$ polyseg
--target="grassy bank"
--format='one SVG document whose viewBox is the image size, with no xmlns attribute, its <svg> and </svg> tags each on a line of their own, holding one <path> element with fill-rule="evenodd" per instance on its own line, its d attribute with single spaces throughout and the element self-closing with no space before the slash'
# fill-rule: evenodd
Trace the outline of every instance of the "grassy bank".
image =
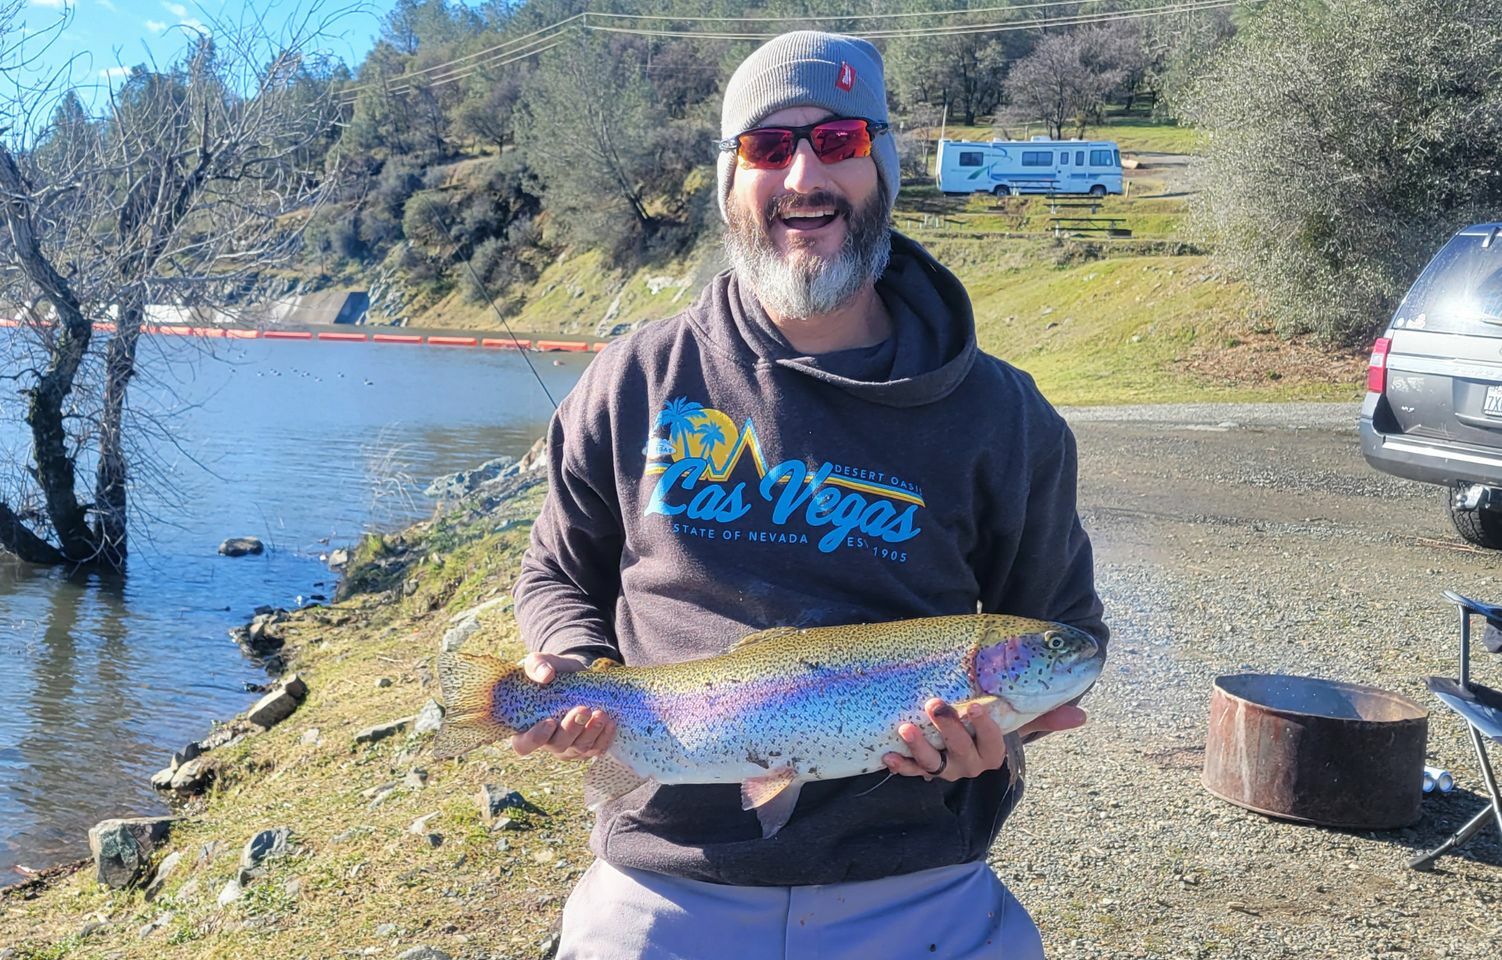
<svg viewBox="0 0 1502 960">
<path fill-rule="evenodd" d="M 1041 197 L 943 196 L 931 183 L 904 186 L 892 214 L 895 227 L 921 242 L 964 281 L 974 303 L 981 347 L 1027 370 L 1056 404 L 1357 399 L 1366 355 L 1306 341 L 1280 340 L 1247 286 L 1223 276 L 1202 245 L 1188 236 L 1185 167 L 1150 159 L 1145 166 L 1127 171 L 1128 195 L 1104 198 L 1097 208 L 1060 207 Z M 633 270 L 611 267 L 598 251 L 566 256 L 549 265 L 534 284 L 512 292 L 504 305 L 511 328 L 541 334 L 600 336 L 673 315 L 689 305 L 705 282 L 723 266 L 716 239 L 711 236 L 682 258 Z M 1128 153 L 1191 154 L 1199 148 L 1195 130 L 1118 116 L 1089 136 L 1117 140 Z M 455 292 L 413 322 L 432 327 L 493 329 L 500 324 L 490 305 L 474 305 Z M 1061 216 L 1114 217 L 1131 238 L 1055 237 L 1053 218 Z M 989 138 L 991 128 L 949 125 L 950 138 Z"/>
<path fill-rule="evenodd" d="M 355 734 L 372 724 L 414 714 L 436 690 L 429 672 L 450 615 L 503 595 L 513 577 L 540 499 L 540 486 L 491 513 L 461 513 L 362 545 L 347 574 L 360 591 L 336 606 L 297 611 L 288 627 L 290 666 L 309 684 L 308 698 L 290 718 L 267 732 L 210 753 L 218 778 L 207 794 L 189 804 L 158 858 L 180 851 L 182 863 L 154 900 L 97 886 L 90 867 L 44 885 L 0 896 L 0 954 L 11 960 L 72 957 L 165 958 L 391 955 L 425 944 L 457 956 L 540 956 L 562 897 L 586 864 L 587 825 L 575 766 L 544 760 L 522 761 L 496 748 L 482 748 L 457 761 L 432 761 L 427 736 L 398 735 L 372 744 L 355 744 Z M 224 908 L 216 900 L 237 869 L 242 847 L 257 831 L 284 827 L 291 829 L 291 856 L 268 861 L 270 870 Z M 508 811 L 513 829 L 489 830 L 475 796 L 485 783 L 520 792 L 540 813 Z M 467 648 L 520 655 L 508 602 L 480 614 L 481 628 Z M 431 813 L 417 834 L 408 828 Z"/>
<path fill-rule="evenodd" d="M 1182 212 L 1152 210 L 1170 201 L 1134 201 L 1149 210 L 1136 222 L 1151 225 L 1126 242 L 1028 236 L 1001 237 L 1006 226 L 992 210 L 993 200 L 939 198 L 952 212 L 925 212 L 922 200 L 899 209 L 898 223 L 959 276 L 972 297 L 981 347 L 1027 370 L 1055 403 L 1179 402 L 1208 399 L 1254 401 L 1357 399 L 1366 354 L 1278 338 L 1245 284 L 1224 277 L 1207 254 L 1173 239 Z M 614 326 L 666 318 L 687 307 L 717 266 L 710 255 L 630 274 L 609 270 L 596 253 L 561 260 L 549 268 L 537 286 L 538 296 L 509 321 L 515 330 L 601 336 Z M 1018 205 L 1025 226 L 1047 218 L 1046 202 L 1031 198 Z M 442 326 L 462 326 L 461 318 L 444 315 Z"/>
</svg>

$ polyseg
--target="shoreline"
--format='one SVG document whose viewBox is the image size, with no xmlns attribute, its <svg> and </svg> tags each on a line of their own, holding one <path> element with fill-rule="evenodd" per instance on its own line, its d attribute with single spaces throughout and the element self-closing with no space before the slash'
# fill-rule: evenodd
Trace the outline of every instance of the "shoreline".
<svg viewBox="0 0 1502 960">
<path fill-rule="evenodd" d="M 173 751 L 162 761 L 167 765 L 149 778 L 160 805 L 167 809 L 166 815 L 141 811 L 113 813 L 99 822 L 104 824 L 116 819 L 162 820 L 180 818 L 211 787 L 215 768 L 207 761 L 215 751 L 269 730 L 296 711 L 296 705 L 273 705 L 271 712 L 256 716 L 259 708 L 275 699 L 288 681 L 300 682 L 288 662 L 298 652 L 283 641 L 278 628 L 314 611 L 333 609 L 345 596 L 347 576 L 357 545 L 331 552 L 328 569 L 337 577 L 329 591 L 332 601 L 316 601 L 291 609 L 260 605 L 247 623 L 227 629 L 229 636 L 239 647 L 246 662 L 265 675 L 266 681 L 245 690 L 258 698 L 231 718 L 206 717 L 204 735 Z M 391 530 L 375 525 L 362 531 L 356 544 L 387 538 L 400 538 L 434 521 L 463 502 L 493 496 L 497 486 L 503 486 L 530 472 L 540 480 L 545 438 L 540 436 L 523 456 L 478 483 L 469 478 L 497 461 L 433 479 L 429 488 L 447 484 L 450 492 L 467 479 L 474 485 L 456 498 L 435 494 L 434 515 Z M 0 906 L 10 897 L 27 897 L 96 864 L 93 855 L 44 863 L 40 866 L 18 862 L 12 871 L 22 878 L 0 886 Z M 504 497 L 492 501 L 492 508 L 504 502 Z M 307 695 L 305 690 L 296 696 L 298 703 Z M 0 950 L 0 960 L 10 959 Z M 535 481 L 521 488 L 524 493 Z"/>
<path fill-rule="evenodd" d="M 485 336 L 474 331 L 455 328 L 370 327 L 352 324 L 317 325 L 313 324 L 267 325 L 263 326 L 166 324 L 142 324 L 141 333 L 148 335 L 183 336 L 211 339 L 250 339 L 373 343 L 443 347 L 474 347 L 489 349 L 537 352 L 572 352 L 599 353 L 614 338 L 584 337 L 565 334 L 542 334 L 527 332 L 523 335 Z M 95 332 L 114 333 L 117 325 L 100 320 L 92 325 Z M 26 325 L 24 321 L 0 317 L 0 328 L 18 329 Z"/>
</svg>

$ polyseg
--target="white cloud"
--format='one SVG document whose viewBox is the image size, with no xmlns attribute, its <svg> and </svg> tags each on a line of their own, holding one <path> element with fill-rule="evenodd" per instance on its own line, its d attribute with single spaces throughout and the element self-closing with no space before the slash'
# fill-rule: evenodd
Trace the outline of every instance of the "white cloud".
<svg viewBox="0 0 1502 960">
<path fill-rule="evenodd" d="M 131 68 L 123 66 L 116 66 L 99 71 L 99 77 L 106 79 L 114 79 L 127 76 L 131 73 Z"/>
<path fill-rule="evenodd" d="M 31 0 L 31 4 L 35 6 L 51 8 L 64 8 L 66 5 L 66 0 Z"/>
<path fill-rule="evenodd" d="M 185 27 L 203 34 L 209 34 L 209 28 L 196 18 L 189 17 L 180 21 L 178 25 Z"/>
<path fill-rule="evenodd" d="M 169 2 L 163 1 L 163 7 L 170 13 L 176 17 L 183 18 L 188 17 L 189 13 L 188 8 L 181 3 Z"/>
<path fill-rule="evenodd" d="M 112 12 L 118 12 L 118 8 L 112 0 L 96 0 L 97 4 Z"/>
<path fill-rule="evenodd" d="M 160 33 L 167 29 L 167 24 L 161 21 L 153 20 L 148 20 L 143 24 L 147 30 L 153 33 Z"/>
</svg>

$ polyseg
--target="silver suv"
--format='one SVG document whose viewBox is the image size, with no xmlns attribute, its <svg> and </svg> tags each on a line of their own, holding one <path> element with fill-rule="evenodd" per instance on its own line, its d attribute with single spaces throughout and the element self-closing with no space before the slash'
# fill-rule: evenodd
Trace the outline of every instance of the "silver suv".
<svg viewBox="0 0 1502 960">
<path fill-rule="evenodd" d="M 1444 485 L 1451 519 L 1463 539 L 1485 547 L 1502 550 L 1502 223 L 1486 223 L 1461 229 L 1434 257 L 1406 294 L 1384 335 L 1374 343 L 1368 370 L 1368 389 L 1359 420 L 1362 454 L 1373 467 L 1396 476 Z"/>
</svg>

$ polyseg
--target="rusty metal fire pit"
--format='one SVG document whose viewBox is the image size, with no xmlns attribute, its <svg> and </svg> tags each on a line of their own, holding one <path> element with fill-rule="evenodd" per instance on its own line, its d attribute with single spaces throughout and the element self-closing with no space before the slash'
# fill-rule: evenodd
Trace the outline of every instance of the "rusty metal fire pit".
<svg viewBox="0 0 1502 960">
<path fill-rule="evenodd" d="M 1427 711 L 1409 699 L 1387 691 L 1351 683 L 1296 676 L 1243 674 L 1217 677 L 1212 694 L 1202 784 L 1217 797 L 1267 815 L 1325 826 L 1353 829 L 1387 829 L 1414 824 L 1421 815 L 1422 775 L 1427 733 Z"/>
</svg>

